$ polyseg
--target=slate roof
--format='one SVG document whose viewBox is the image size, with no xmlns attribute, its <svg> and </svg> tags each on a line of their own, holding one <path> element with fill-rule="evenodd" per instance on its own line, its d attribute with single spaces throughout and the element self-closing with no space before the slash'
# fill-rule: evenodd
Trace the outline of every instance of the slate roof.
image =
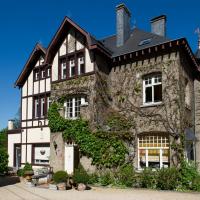
<svg viewBox="0 0 200 200">
<path fill-rule="evenodd" d="M 116 35 L 115 35 L 108 37 L 105 38 L 99 41 L 104 47 L 112 52 L 112 57 L 114 57 L 136 51 L 153 46 L 167 42 L 171 40 L 167 38 L 162 36 L 161 36 L 148 32 L 146 32 L 137 28 L 134 28 L 129 38 L 125 43 L 123 46 L 119 47 L 116 46 Z M 145 44 L 145 43 L 142 45 L 140 45 L 142 41 L 143 41 L 146 40 L 150 41 Z"/>
</svg>

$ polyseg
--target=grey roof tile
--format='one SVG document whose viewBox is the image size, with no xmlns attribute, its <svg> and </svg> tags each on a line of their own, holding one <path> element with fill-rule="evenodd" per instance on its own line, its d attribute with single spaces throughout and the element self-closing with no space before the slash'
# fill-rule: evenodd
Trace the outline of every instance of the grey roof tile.
<svg viewBox="0 0 200 200">
<path fill-rule="evenodd" d="M 128 53 L 136 51 L 153 46 L 166 42 L 171 40 L 167 38 L 162 36 L 157 35 L 152 33 L 146 32 L 137 28 L 134 28 L 129 38 L 125 43 L 123 46 L 119 47 L 116 46 L 116 35 L 111 36 L 103 39 L 99 41 L 104 45 L 104 46 L 112 52 L 112 57 L 114 57 Z M 148 39 L 151 39 L 148 41 L 151 41 L 143 45 L 139 45 L 142 43 L 140 42 Z"/>
</svg>

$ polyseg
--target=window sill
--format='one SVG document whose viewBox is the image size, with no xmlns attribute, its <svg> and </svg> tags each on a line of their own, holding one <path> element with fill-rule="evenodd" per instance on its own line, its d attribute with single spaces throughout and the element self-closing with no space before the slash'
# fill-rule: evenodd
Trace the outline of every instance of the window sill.
<svg viewBox="0 0 200 200">
<path fill-rule="evenodd" d="M 151 107 L 153 107 L 163 105 L 163 102 L 159 102 L 155 103 L 150 103 L 141 105 L 140 108 Z"/>
</svg>

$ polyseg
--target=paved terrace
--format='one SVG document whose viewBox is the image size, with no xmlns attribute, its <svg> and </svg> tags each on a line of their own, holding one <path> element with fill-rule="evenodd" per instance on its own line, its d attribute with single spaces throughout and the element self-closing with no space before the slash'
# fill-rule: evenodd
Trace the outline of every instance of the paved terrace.
<svg viewBox="0 0 200 200">
<path fill-rule="evenodd" d="M 184 193 L 178 192 L 162 191 L 158 191 L 138 189 L 123 189 L 101 188 L 96 187 L 90 190 L 85 191 L 81 192 L 74 190 L 75 189 L 64 191 L 55 191 L 47 189 L 40 188 L 30 187 L 21 183 L 15 183 L 17 184 L 8 185 L 0 187 L 0 200 L 181 200 L 200 200 L 200 193 Z"/>
</svg>

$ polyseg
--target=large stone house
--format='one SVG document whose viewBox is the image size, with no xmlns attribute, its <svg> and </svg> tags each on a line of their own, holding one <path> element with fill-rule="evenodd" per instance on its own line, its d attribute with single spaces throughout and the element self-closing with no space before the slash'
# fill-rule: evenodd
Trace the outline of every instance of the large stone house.
<svg viewBox="0 0 200 200">
<path fill-rule="evenodd" d="M 14 85 L 21 89 L 21 129 L 13 129 L 11 120 L 9 124 L 8 141 L 9 165 L 19 167 L 27 162 L 31 163 L 34 167 L 51 165 L 55 169 L 64 169 L 68 171 L 73 171 L 74 153 L 74 145 L 67 145 L 62 139 L 62 134 L 51 133 L 48 125 L 47 112 L 51 103 L 65 96 L 64 109 L 60 112 L 63 117 L 73 119 L 80 117 L 88 120 L 92 129 L 98 126 L 109 132 L 113 127 L 108 126 L 107 121 L 110 115 L 120 115 L 131 125 L 128 130 L 133 136 L 133 141 L 129 141 L 129 155 L 136 169 L 140 169 L 144 167 L 168 167 L 174 164 L 177 158 L 170 144 L 179 140 L 180 133 L 185 135 L 185 159 L 200 161 L 200 113 L 199 109 L 200 105 L 199 58 L 199 50 L 196 58 L 185 38 L 173 39 L 166 38 L 166 16 L 162 15 L 151 20 L 151 33 L 130 26 L 131 14 L 126 5 L 122 4 L 116 7 L 116 34 L 100 40 L 96 39 L 66 16 L 46 49 L 37 43 Z M 54 145 L 59 147 L 59 151 L 55 152 Z M 88 163 L 88 159 L 82 158 L 82 162 Z"/>
</svg>

